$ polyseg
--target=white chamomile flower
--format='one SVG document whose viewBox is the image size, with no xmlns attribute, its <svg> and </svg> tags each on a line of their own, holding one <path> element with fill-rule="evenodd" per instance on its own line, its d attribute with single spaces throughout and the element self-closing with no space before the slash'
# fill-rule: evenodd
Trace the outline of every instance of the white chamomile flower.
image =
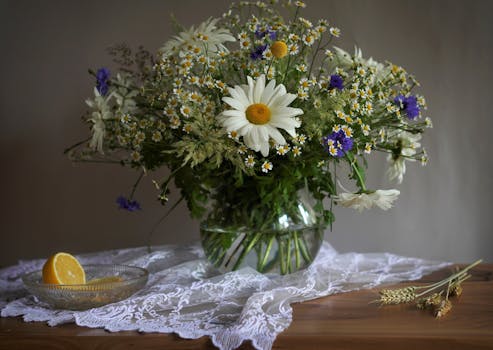
<svg viewBox="0 0 493 350">
<path fill-rule="evenodd" d="M 132 161 L 137 162 L 142 158 L 141 154 L 137 151 L 132 151 L 130 155 L 130 156 L 132 160 Z"/>
<path fill-rule="evenodd" d="M 309 96 L 307 90 L 300 87 L 297 92 L 297 95 L 299 99 L 304 100 L 302 101 L 308 100 Z"/>
<path fill-rule="evenodd" d="M 312 35 L 304 35 L 303 38 L 303 42 L 308 46 L 312 46 L 315 41 L 315 37 Z"/>
<path fill-rule="evenodd" d="M 290 55 L 294 55 L 298 54 L 299 50 L 299 49 L 298 45 L 294 44 L 290 44 L 288 47 L 288 51 Z"/>
<path fill-rule="evenodd" d="M 278 129 L 284 129 L 291 137 L 296 137 L 296 129 L 302 124 L 296 116 L 303 114 L 302 110 L 298 108 L 289 107 L 289 104 L 294 101 L 297 95 L 287 93 L 286 89 L 283 84 L 276 85 L 275 80 L 272 80 L 265 86 L 265 75 L 261 74 L 259 78 L 255 80 L 247 76 L 248 85 L 236 86 L 233 88 L 228 88 L 231 97 L 223 97 L 222 100 L 234 109 L 223 111 L 218 117 L 221 124 L 228 131 L 237 131 L 239 135 L 243 137 L 245 145 L 256 152 L 260 151 L 265 158 L 269 153 L 269 139 L 271 138 L 278 144 L 283 145 L 287 142 Z"/>
<path fill-rule="evenodd" d="M 172 116 L 170 119 L 170 128 L 173 129 L 177 129 L 181 124 L 181 123 L 180 119 L 176 116 Z"/>
<path fill-rule="evenodd" d="M 286 155 L 290 150 L 290 146 L 286 144 L 284 145 L 277 145 L 276 148 L 277 152 L 275 152 L 279 155 Z"/>
<path fill-rule="evenodd" d="M 302 152 L 300 147 L 298 146 L 293 146 L 292 150 L 294 158 L 295 157 L 296 157 L 300 156 Z"/>
<path fill-rule="evenodd" d="M 346 207 L 350 207 L 355 209 L 361 212 L 365 209 L 369 209 L 375 206 L 377 206 L 383 210 L 387 210 L 392 207 L 393 202 L 399 197 L 400 191 L 395 189 L 391 189 L 389 190 L 377 190 L 373 192 L 369 193 L 342 193 L 338 195 L 335 199 L 339 205 Z"/>
<path fill-rule="evenodd" d="M 255 164 L 255 159 L 252 155 L 248 155 L 245 159 L 245 165 L 250 168 L 252 168 Z"/>
<path fill-rule="evenodd" d="M 262 167 L 262 172 L 267 173 L 273 169 L 273 164 L 271 162 L 267 161 L 266 161 L 262 164 L 261 169 Z"/>
<path fill-rule="evenodd" d="M 299 144 L 304 145 L 307 140 L 307 139 L 306 135 L 302 134 L 301 134 L 299 135 L 294 139 L 299 143 Z"/>
<path fill-rule="evenodd" d="M 300 40 L 300 37 L 297 35 L 293 33 L 292 33 L 288 35 L 288 39 L 293 42 L 296 42 Z"/>
<path fill-rule="evenodd" d="M 219 19 L 214 19 L 210 18 L 199 25 L 196 29 L 192 26 L 189 30 L 184 31 L 180 33 L 172 39 L 167 42 L 160 50 L 166 56 L 180 50 L 185 46 L 198 47 L 204 47 L 204 41 L 207 45 L 208 52 L 215 53 L 222 51 L 228 51 L 226 47 L 222 44 L 226 42 L 232 42 L 236 41 L 235 39 L 227 29 L 221 28 L 217 28 L 216 25 Z"/>
<path fill-rule="evenodd" d="M 184 105 L 180 108 L 180 112 L 183 113 L 181 114 L 187 118 L 190 116 L 191 111 L 190 107 L 189 107 L 185 105 Z"/>
<path fill-rule="evenodd" d="M 433 128 L 433 124 L 431 118 L 427 117 L 425 119 L 425 124 L 427 128 Z"/>
<path fill-rule="evenodd" d="M 160 142 L 162 140 L 162 136 L 161 132 L 157 131 L 155 131 L 152 135 L 152 141 L 156 142 Z"/>
<path fill-rule="evenodd" d="M 426 166 L 428 162 L 428 156 L 425 154 L 423 154 L 420 160 L 421 161 L 421 165 L 424 166 Z"/>
<path fill-rule="evenodd" d="M 235 130 L 233 130 L 228 132 L 228 137 L 236 141 L 238 141 L 239 140 L 239 136 L 237 131 Z"/>
<path fill-rule="evenodd" d="M 307 72 L 307 68 L 306 64 L 302 63 L 303 64 L 299 64 L 295 66 L 295 69 L 300 72 L 304 73 Z"/>
<path fill-rule="evenodd" d="M 128 114 L 123 114 L 120 119 L 121 123 L 126 124 L 130 123 L 132 119 L 130 115 Z"/>
<path fill-rule="evenodd" d="M 341 33 L 340 29 L 335 27 L 331 27 L 329 30 L 330 33 L 335 37 L 339 37 Z"/>
<path fill-rule="evenodd" d="M 239 154 L 245 154 L 247 151 L 248 150 L 246 146 L 244 145 L 240 145 L 237 150 Z"/>
</svg>

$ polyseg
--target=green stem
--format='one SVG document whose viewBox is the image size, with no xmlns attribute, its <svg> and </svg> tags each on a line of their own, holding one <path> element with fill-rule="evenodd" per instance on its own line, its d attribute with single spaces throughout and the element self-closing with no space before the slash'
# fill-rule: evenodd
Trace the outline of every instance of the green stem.
<svg viewBox="0 0 493 350">
<path fill-rule="evenodd" d="M 287 242 L 286 260 L 286 262 L 287 272 L 290 273 L 292 269 L 291 268 L 291 237 L 288 236 Z"/>
<path fill-rule="evenodd" d="M 227 252 L 227 249 L 222 249 L 220 253 L 217 257 L 213 262 L 213 265 L 217 267 L 221 265 Z M 221 249 L 220 247 L 219 249 Z"/>
<path fill-rule="evenodd" d="M 130 193 L 129 199 L 132 200 L 137 187 L 143 177 L 145 173 L 145 171 L 142 171 L 134 184 L 132 188 L 131 195 Z"/>
<path fill-rule="evenodd" d="M 244 236 L 240 242 L 236 247 L 232 253 L 229 257 L 226 263 L 225 262 L 225 267 L 227 267 L 231 262 L 234 256 L 238 251 L 248 237 L 248 235 L 244 234 Z"/>
<path fill-rule="evenodd" d="M 357 182 L 361 190 L 361 191 L 366 192 L 367 190 L 363 176 L 360 171 L 357 165 L 356 159 L 349 153 L 346 153 L 346 157 L 348 160 L 353 170 L 353 174 L 357 177 Z"/>
<path fill-rule="evenodd" d="M 307 249 L 306 247 L 306 243 L 304 241 L 304 237 L 299 237 L 298 239 L 301 250 L 301 254 L 306 262 L 309 264 L 311 263 L 313 259 L 312 259 L 311 255 Z"/>
<path fill-rule="evenodd" d="M 244 249 L 233 267 L 233 270 L 237 270 L 240 266 L 246 256 L 251 250 L 255 245 L 257 242 L 261 237 L 261 233 L 258 233 L 254 235 L 254 236 L 251 240 L 246 248 Z"/>
<path fill-rule="evenodd" d="M 77 143 L 67 148 L 63 151 L 63 154 L 65 154 L 69 152 L 73 149 L 89 141 L 93 137 L 88 137 L 88 138 Z"/>
<path fill-rule="evenodd" d="M 179 205 L 184 198 L 182 195 L 169 210 L 163 215 L 153 227 L 151 230 L 148 235 L 147 244 L 148 251 L 150 254 L 151 250 L 151 239 L 153 234 L 157 228 L 168 215 Z"/>
<path fill-rule="evenodd" d="M 315 61 L 315 60 L 318 55 L 319 50 L 321 43 L 323 34 L 321 34 L 321 36 L 318 41 L 318 43 L 312 58 L 309 71 L 308 74 L 308 79 L 310 79 L 310 77 Z"/>
<path fill-rule="evenodd" d="M 476 266 L 482 262 L 482 259 L 480 259 L 458 272 L 452 275 L 445 279 L 430 285 L 428 285 L 416 287 L 416 289 L 426 289 L 425 291 L 420 293 L 415 296 L 419 297 L 424 295 L 438 288 L 443 286 L 448 283 L 456 279 L 460 280 L 464 278 L 465 280 L 465 276 L 468 270 L 469 270 Z"/>
<path fill-rule="evenodd" d="M 282 275 L 285 275 L 286 273 L 285 258 L 284 249 L 284 245 L 285 245 L 281 237 L 280 239 L 278 239 L 279 248 L 280 256 L 280 262 L 279 260 L 280 266 L 280 270 Z"/>
<path fill-rule="evenodd" d="M 259 272 L 263 272 L 265 267 L 267 263 L 267 260 L 270 254 L 275 237 L 274 233 L 271 238 L 270 238 L 265 251 L 263 257 L 260 261 L 259 269 Z"/>
<path fill-rule="evenodd" d="M 300 250 L 298 238 L 298 232 L 295 231 L 293 234 L 294 238 L 295 252 L 295 261 L 297 271 L 299 268 L 300 270 L 301 263 Z"/>
</svg>

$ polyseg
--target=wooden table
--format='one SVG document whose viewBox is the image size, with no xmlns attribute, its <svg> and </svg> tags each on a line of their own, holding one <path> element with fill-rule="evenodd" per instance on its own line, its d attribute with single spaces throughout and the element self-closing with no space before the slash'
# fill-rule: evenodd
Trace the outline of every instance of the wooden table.
<svg viewBox="0 0 493 350">
<path fill-rule="evenodd" d="M 473 277 L 464 284 L 464 292 L 449 314 L 442 319 L 436 319 L 426 311 L 421 311 L 410 305 L 401 305 L 380 307 L 376 304 L 368 304 L 379 296 L 376 290 L 359 291 L 326 297 L 294 305 L 294 319 L 290 327 L 278 336 L 273 349 L 390 349 L 394 350 L 409 349 L 462 349 L 493 349 L 493 264 L 483 264 L 471 271 Z M 214 349 L 212 342 L 206 337 L 195 340 L 184 340 L 172 334 L 140 334 L 136 332 L 125 332 L 111 333 L 103 330 L 78 327 L 72 324 L 55 327 L 50 327 L 43 323 L 25 323 L 17 318 L 0 318 L 0 349 L 178 349 Z M 420 282 L 436 281 L 449 275 L 450 269 L 445 269 L 423 278 Z M 251 345 L 247 343 L 242 345 L 241 349 L 252 349 Z M 399 287 L 410 284 L 402 282 Z"/>
</svg>

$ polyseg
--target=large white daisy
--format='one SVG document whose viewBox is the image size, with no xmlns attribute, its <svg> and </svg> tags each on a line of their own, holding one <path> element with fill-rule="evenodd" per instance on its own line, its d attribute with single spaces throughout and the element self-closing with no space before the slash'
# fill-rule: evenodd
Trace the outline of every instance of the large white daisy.
<svg viewBox="0 0 493 350">
<path fill-rule="evenodd" d="M 414 134 L 404 131 L 399 131 L 395 138 L 395 142 L 400 144 L 401 149 L 399 155 L 389 154 L 387 158 L 389 165 L 387 172 L 388 179 L 391 180 L 397 179 L 397 183 L 402 183 L 404 176 L 406 172 L 406 159 L 410 161 L 414 161 L 416 160 L 412 157 L 417 153 L 417 149 L 422 145 L 418 142 L 421 138 L 421 134 Z"/>
<path fill-rule="evenodd" d="M 391 208 L 394 201 L 399 197 L 400 191 L 393 189 L 389 190 L 377 190 L 373 192 L 369 193 L 341 193 L 336 197 L 333 198 L 338 202 L 336 203 L 345 207 L 350 207 L 356 209 L 361 212 L 365 209 L 369 209 L 375 206 L 377 206 L 384 210 L 387 210 Z"/>
<path fill-rule="evenodd" d="M 103 142 L 106 131 L 105 121 L 114 117 L 112 113 L 109 105 L 109 101 L 113 96 L 113 94 L 109 94 L 105 97 L 100 94 L 96 87 L 94 89 L 95 98 L 92 100 L 86 100 L 86 104 L 94 110 L 90 116 L 92 117 L 88 119 L 93 123 L 92 127 L 93 135 L 89 145 L 92 149 L 96 150 L 103 154 Z"/>
<path fill-rule="evenodd" d="M 214 19 L 210 18 L 199 25 L 196 29 L 192 26 L 189 30 L 184 31 L 175 36 L 164 45 L 160 50 L 165 56 L 179 51 L 186 46 L 194 46 L 202 48 L 205 44 L 209 53 L 215 53 L 221 51 L 229 51 L 222 43 L 236 41 L 235 39 L 227 29 L 221 28 L 217 28 L 216 25 L 219 19 Z"/>
<path fill-rule="evenodd" d="M 223 97 L 222 100 L 234 109 L 223 111 L 218 119 L 228 132 L 235 131 L 242 137 L 245 145 L 256 152 L 260 151 L 265 158 L 269 152 L 269 139 L 272 138 L 278 145 L 284 145 L 286 140 L 278 129 L 284 129 L 292 138 L 296 136 L 296 128 L 300 127 L 301 122 L 296 116 L 302 115 L 303 111 L 298 108 L 288 107 L 295 99 L 297 95 L 288 93 L 284 85 L 280 84 L 276 86 L 275 80 L 272 80 L 266 85 L 265 75 L 261 75 L 255 82 L 251 77 L 247 77 L 248 85 L 235 86 L 234 88 L 228 88 L 231 97 Z"/>
</svg>

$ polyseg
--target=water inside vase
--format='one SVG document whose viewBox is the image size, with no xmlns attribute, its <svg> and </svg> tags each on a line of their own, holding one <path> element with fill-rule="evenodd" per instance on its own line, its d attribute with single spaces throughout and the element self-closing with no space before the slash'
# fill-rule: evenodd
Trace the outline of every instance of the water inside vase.
<svg viewBox="0 0 493 350">
<path fill-rule="evenodd" d="M 317 226 L 305 227 L 300 227 L 291 230 L 275 231 L 270 231 L 258 233 L 254 231 L 245 229 L 230 230 L 218 227 L 208 227 L 204 225 L 201 228 L 201 238 L 205 253 L 209 261 L 222 272 L 240 269 L 247 266 L 253 268 L 262 273 L 270 273 L 285 274 L 292 273 L 307 267 L 313 262 L 319 250 L 323 240 L 323 228 Z"/>
</svg>

